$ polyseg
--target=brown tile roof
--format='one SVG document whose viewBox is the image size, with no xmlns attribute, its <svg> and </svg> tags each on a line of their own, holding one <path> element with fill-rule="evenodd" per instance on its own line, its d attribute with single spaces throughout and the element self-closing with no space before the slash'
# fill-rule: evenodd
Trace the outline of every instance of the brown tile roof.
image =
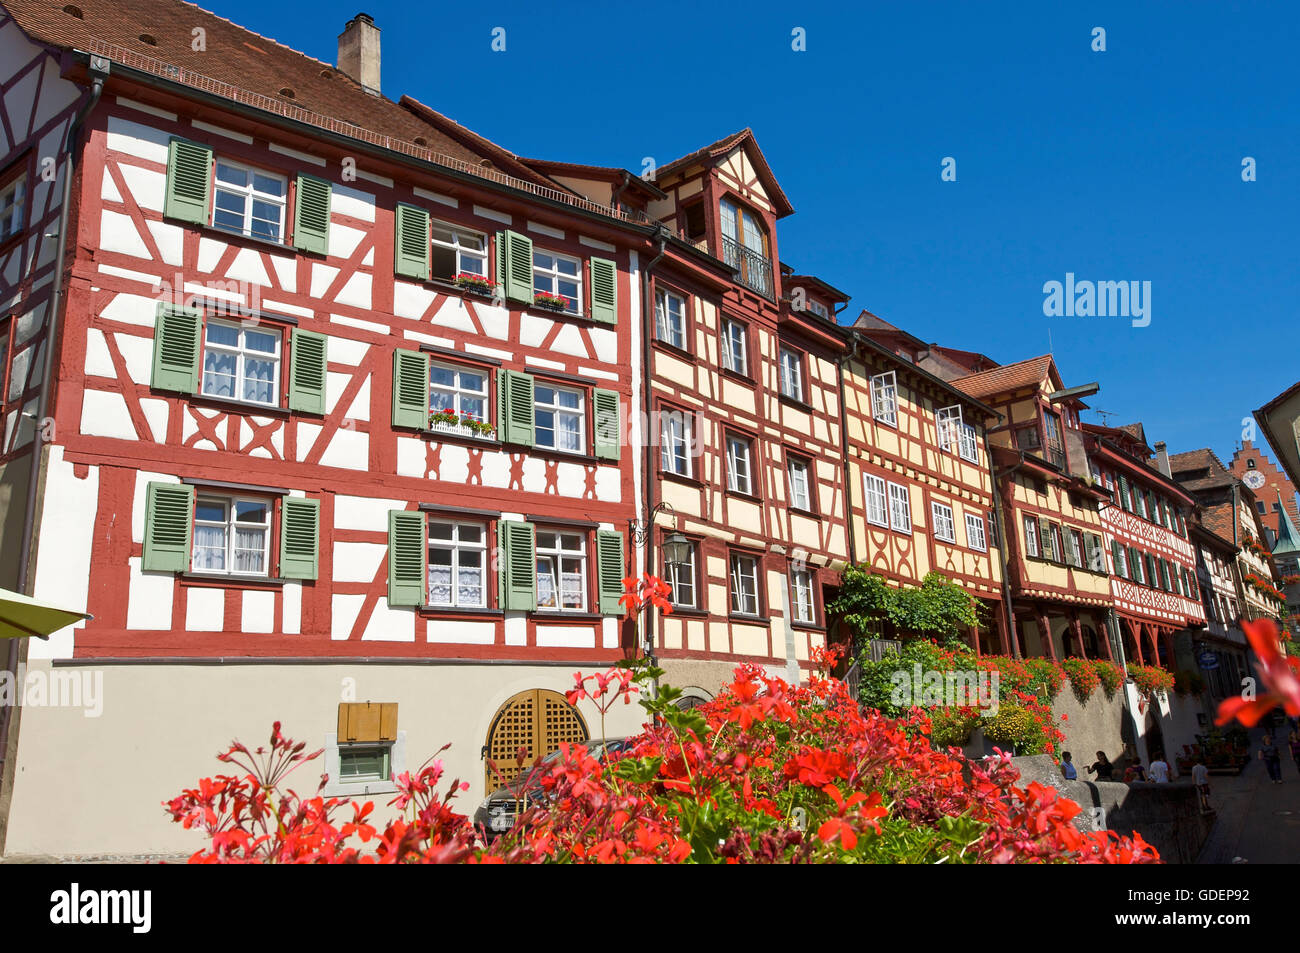
<svg viewBox="0 0 1300 953">
<path fill-rule="evenodd" d="M 752 159 L 768 191 L 778 218 L 791 214 L 794 210 L 772 171 L 755 138 L 752 129 L 748 127 L 658 168 L 656 172 L 657 179 L 697 162 L 715 158 L 726 154 L 747 140 L 752 147 Z"/>
<path fill-rule="evenodd" d="M 1202 522 L 1204 526 L 1216 535 L 1230 542 L 1234 539 L 1234 506 L 1230 503 L 1224 503 L 1202 508 Z"/>
<path fill-rule="evenodd" d="M 385 136 L 414 143 L 477 167 L 486 159 L 501 172 L 555 188 L 560 188 L 519 162 L 509 152 L 436 113 L 423 117 L 386 97 L 369 94 L 359 84 L 331 64 L 315 59 L 183 0 L 76 0 L 83 18 L 73 16 L 52 0 L 0 0 L 1 4 L 30 38 L 54 47 L 89 50 L 97 43 L 108 43 L 134 55 L 180 68 L 180 80 L 207 78 Z M 205 30 L 205 50 L 195 51 L 192 46 L 195 28 Z M 292 97 L 281 94 L 281 89 L 292 89 Z M 141 35 L 151 36 L 155 42 L 142 41 Z M 114 61 L 120 58 L 105 50 Z"/>
<path fill-rule="evenodd" d="M 1213 451 L 1207 448 L 1170 455 L 1170 468 L 1175 480 L 1190 490 L 1196 490 L 1228 486 L 1237 481 Z M 1186 474 L 1197 473 L 1208 469 L 1208 474 L 1203 476 L 1186 476 Z"/>
<path fill-rule="evenodd" d="M 975 374 L 957 378 L 951 382 L 954 386 L 977 398 L 983 398 L 1028 387 L 1036 387 L 1051 374 L 1054 366 L 1050 355 L 1043 355 L 1031 359 L 997 367 Z"/>
</svg>

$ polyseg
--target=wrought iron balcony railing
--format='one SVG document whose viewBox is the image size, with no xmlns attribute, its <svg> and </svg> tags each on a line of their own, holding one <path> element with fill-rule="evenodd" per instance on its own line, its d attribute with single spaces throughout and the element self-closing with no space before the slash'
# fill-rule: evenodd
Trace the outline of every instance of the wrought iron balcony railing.
<svg viewBox="0 0 1300 953">
<path fill-rule="evenodd" d="M 772 265 L 769 259 L 724 235 L 722 239 L 723 261 L 728 265 L 738 271 L 739 280 L 748 287 L 770 299 L 774 297 Z"/>
</svg>

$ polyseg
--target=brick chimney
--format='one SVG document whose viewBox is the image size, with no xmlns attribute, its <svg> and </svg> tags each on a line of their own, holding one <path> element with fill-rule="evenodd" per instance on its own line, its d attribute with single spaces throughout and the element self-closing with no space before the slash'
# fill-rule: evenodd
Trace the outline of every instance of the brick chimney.
<svg viewBox="0 0 1300 953">
<path fill-rule="evenodd" d="M 374 24 L 372 16 L 365 13 L 359 13 L 346 24 L 344 31 L 338 36 L 338 69 L 358 82 L 371 94 L 379 96 L 381 59 L 380 48 L 380 31 Z"/>
<path fill-rule="evenodd" d="M 1169 456 L 1167 452 L 1167 444 L 1164 442 L 1158 442 L 1154 444 L 1157 460 L 1157 466 L 1161 473 L 1168 477 L 1172 478 Z"/>
</svg>

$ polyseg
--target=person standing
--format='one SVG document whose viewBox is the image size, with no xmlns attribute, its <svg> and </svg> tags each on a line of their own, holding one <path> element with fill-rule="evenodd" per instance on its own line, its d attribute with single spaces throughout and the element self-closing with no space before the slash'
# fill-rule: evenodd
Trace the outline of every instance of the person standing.
<svg viewBox="0 0 1300 953">
<path fill-rule="evenodd" d="M 1198 792 L 1201 811 L 1206 812 L 1210 811 L 1209 799 L 1209 777 L 1208 770 L 1203 757 L 1199 757 L 1192 771 L 1193 781 Z"/>
<path fill-rule="evenodd" d="M 1146 780 L 1146 774 L 1143 766 L 1140 761 L 1134 760 L 1125 770 L 1123 777 L 1124 783 L 1142 782 Z"/>
<path fill-rule="evenodd" d="M 1092 765 L 1088 766 L 1087 771 L 1091 774 L 1095 774 L 1098 781 L 1113 781 L 1114 766 L 1109 760 L 1105 752 L 1100 750 L 1096 752 L 1096 760 Z"/>
<path fill-rule="evenodd" d="M 1149 773 L 1151 781 L 1158 783 L 1169 783 L 1169 767 L 1162 752 L 1156 754 L 1149 767 Z"/>
<path fill-rule="evenodd" d="M 1263 737 L 1259 755 L 1260 759 L 1264 762 L 1271 781 L 1276 784 L 1281 784 L 1280 755 L 1278 747 L 1274 744 L 1272 736 L 1266 733 Z"/>
<path fill-rule="evenodd" d="M 1300 771 L 1300 733 L 1293 729 L 1290 733 L 1288 745 L 1291 755 L 1297 766 Z"/>
</svg>

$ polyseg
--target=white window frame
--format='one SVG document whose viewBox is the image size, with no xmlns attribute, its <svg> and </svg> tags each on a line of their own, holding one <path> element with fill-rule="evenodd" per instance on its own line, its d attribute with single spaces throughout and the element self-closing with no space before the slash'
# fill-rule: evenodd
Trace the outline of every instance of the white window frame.
<svg viewBox="0 0 1300 953">
<path fill-rule="evenodd" d="M 286 241 L 286 215 L 288 204 L 288 180 L 285 176 L 254 166 L 220 157 L 216 157 L 213 171 L 213 206 L 210 222 L 213 227 L 226 232 L 283 245 Z M 238 230 L 217 223 L 217 192 L 243 197 L 243 226 Z M 276 238 L 255 234 L 252 229 L 254 200 L 266 202 L 278 208 L 279 220 L 277 224 L 278 234 Z M 248 173 L 249 182 L 247 186 L 238 187 L 222 182 L 219 178 L 222 166 Z M 279 196 L 257 190 L 254 186 L 258 175 L 280 182 L 283 190 Z M 229 214 L 235 214 L 231 210 L 219 209 Z"/>
<path fill-rule="evenodd" d="M 660 465 L 663 472 L 691 478 L 693 469 L 693 416 L 685 411 L 660 409 Z"/>
<path fill-rule="evenodd" d="M 562 313 L 580 316 L 583 312 L 583 261 L 572 256 L 534 247 L 532 272 L 534 293 L 545 292 L 557 297 L 570 297 L 559 292 L 559 281 L 575 283 L 577 291 L 573 299 L 574 303 L 571 308 L 566 308 Z M 565 261 L 576 265 L 576 276 L 565 274 L 558 270 L 558 261 Z M 538 255 L 548 256 L 556 263 L 549 267 L 537 264 Z M 539 279 L 549 283 L 549 287 L 538 287 Z"/>
<path fill-rule="evenodd" d="M 727 433 L 726 438 L 728 490 L 753 496 L 753 442 L 750 438 L 732 433 Z M 740 482 L 742 458 L 737 449 L 743 449 L 743 466 L 744 486 Z"/>
<path fill-rule="evenodd" d="M 867 473 L 864 477 L 864 495 L 865 511 L 867 522 L 887 529 L 889 525 L 889 507 L 886 481 L 881 477 Z"/>
<path fill-rule="evenodd" d="M 791 506 L 806 512 L 812 512 L 812 487 L 811 464 L 807 459 L 790 457 L 787 460 L 787 473 L 790 489 Z M 799 485 L 796 479 L 796 469 L 802 472 L 802 501 L 799 492 Z"/>
<path fill-rule="evenodd" d="M 460 608 L 487 608 L 489 583 L 488 578 L 490 566 L 488 558 L 488 531 L 485 524 L 471 521 L 429 518 L 428 547 L 431 555 L 427 562 L 426 599 L 429 606 Z M 461 557 L 462 552 L 479 554 L 480 602 L 462 602 L 460 593 Z M 450 601 L 434 602 L 432 577 L 434 566 L 431 556 L 434 550 L 451 552 L 451 564 Z M 435 525 L 450 527 L 452 531 L 451 539 L 435 538 L 432 529 Z M 473 527 L 479 531 L 479 538 L 477 542 L 461 539 L 461 530 L 466 527 Z"/>
<path fill-rule="evenodd" d="M 464 273 L 474 274 L 488 279 L 489 242 L 486 235 L 469 228 L 433 219 L 430 230 L 431 256 L 430 260 L 432 277 L 442 280 L 454 281 L 457 275 Z M 433 260 L 433 250 L 438 248 L 450 251 L 454 257 L 454 265 L 451 276 L 437 275 Z M 477 249 L 461 244 L 462 237 L 472 238 L 481 243 L 481 249 Z M 481 272 L 464 266 L 468 260 L 479 264 Z M 450 233 L 450 240 L 439 238 L 437 234 L 440 231 Z"/>
<path fill-rule="evenodd" d="M 679 349 L 686 349 L 686 299 L 681 295 L 665 289 L 661 289 L 656 292 L 656 339 Z M 674 323 L 673 302 L 677 303 L 676 320 Z"/>
<path fill-rule="evenodd" d="M 1041 558 L 1040 548 L 1041 534 L 1039 521 L 1036 516 L 1025 514 L 1022 519 L 1022 530 L 1024 535 L 1026 556 L 1034 558 Z"/>
<path fill-rule="evenodd" d="M 803 373 L 803 354 L 795 349 L 782 345 L 779 349 L 780 379 L 781 395 L 805 403 Z"/>
<path fill-rule="evenodd" d="M 956 536 L 954 514 L 952 507 L 937 501 L 931 501 L 931 511 L 934 539 L 950 543 L 956 543 Z"/>
<path fill-rule="evenodd" d="M 24 228 L 27 197 L 27 175 L 24 171 L 0 189 L 0 243 L 20 234 Z"/>
<path fill-rule="evenodd" d="M 730 605 L 732 614 L 757 618 L 761 613 L 761 603 L 758 586 L 759 574 L 759 560 L 755 556 L 732 552 L 729 559 L 730 593 Z M 748 564 L 752 570 L 747 574 L 744 568 Z M 746 586 L 746 581 L 752 581 L 752 586 Z"/>
<path fill-rule="evenodd" d="M 585 455 L 587 451 L 587 429 L 586 418 L 587 396 L 584 391 L 574 388 L 563 387 L 539 380 L 534 387 L 534 446 L 559 452 Z M 578 426 L 578 445 L 576 449 L 563 448 L 556 445 L 554 436 L 560 432 L 558 425 L 560 414 L 577 418 Z M 538 394 L 543 389 L 557 393 L 575 394 L 579 397 L 577 408 L 561 406 L 558 402 L 544 403 Z M 552 444 L 542 444 L 538 438 L 542 429 L 538 422 L 537 415 L 539 411 L 553 413 Z"/>
<path fill-rule="evenodd" d="M 958 429 L 958 455 L 964 460 L 974 463 L 979 463 L 978 440 L 975 426 L 963 422 Z"/>
<path fill-rule="evenodd" d="M 805 297 L 806 305 L 806 310 L 823 318 L 829 320 L 830 318 L 830 311 L 826 305 L 810 297 Z"/>
<path fill-rule="evenodd" d="M 268 407 L 281 407 L 281 384 L 283 341 L 283 332 L 277 326 L 260 324 L 254 325 L 208 318 L 204 323 L 203 330 L 202 352 L 200 360 L 200 395 Z M 227 396 L 211 392 L 206 389 L 208 372 L 206 366 L 206 359 L 209 351 L 236 356 L 234 394 Z M 250 358 L 260 361 L 270 361 L 273 365 L 273 376 L 271 382 L 272 400 L 264 402 L 243 396 L 246 382 L 246 360 Z M 247 333 L 263 334 L 275 339 L 275 349 L 273 353 L 249 349 L 245 344 Z M 209 329 L 216 326 L 238 331 L 238 342 L 235 346 L 211 342 L 208 338 Z"/>
<path fill-rule="evenodd" d="M 430 361 L 429 408 L 431 413 L 448 409 L 448 399 L 451 408 L 458 416 L 467 416 L 484 423 L 490 423 L 491 392 L 490 373 L 484 369 L 439 361 Z M 433 373 L 437 369 L 453 372 L 456 382 L 451 386 L 433 383 Z M 471 389 L 462 382 L 461 374 L 475 374 L 483 379 L 483 389 L 478 391 Z M 481 415 L 465 411 L 463 407 L 465 399 L 482 401 L 483 411 Z M 461 425 L 437 424 L 434 429 L 459 429 Z M 441 395 L 441 399 L 435 402 L 435 394 Z"/>
<path fill-rule="evenodd" d="M 671 588 L 670 600 L 673 605 L 680 608 L 694 609 L 698 608 L 698 577 L 696 569 L 696 546 L 692 542 L 689 547 L 687 559 L 679 563 L 670 563 L 665 559 L 665 576 Z M 679 598 L 683 579 L 689 577 L 690 601 Z"/>
<path fill-rule="evenodd" d="M 569 613 L 586 613 L 589 605 L 588 580 L 588 541 L 586 532 L 570 529 L 537 527 L 535 552 L 537 585 L 537 611 L 560 614 Z M 577 560 L 580 568 L 577 574 L 580 587 L 581 599 L 578 605 L 564 606 L 562 596 L 566 560 L 570 561 Z M 542 604 L 542 588 L 541 581 L 544 575 L 542 565 L 545 561 L 549 563 L 555 604 L 550 606 Z M 544 535 L 555 535 L 555 545 L 547 547 L 541 544 Z M 565 547 L 565 536 L 576 538 L 580 545 L 576 548 Z"/>
<path fill-rule="evenodd" d="M 204 575 L 245 577 L 270 577 L 271 536 L 274 523 L 274 500 L 263 497 L 236 495 L 227 495 L 205 492 L 196 495 L 190 556 L 191 572 Z M 261 563 L 263 568 L 259 571 L 235 570 L 237 532 L 241 529 L 256 529 L 262 531 Z M 224 534 L 223 556 L 224 568 L 210 568 L 197 566 L 200 527 L 221 527 Z M 266 508 L 266 523 L 256 523 L 238 518 L 238 507 L 239 503 L 251 503 Z M 199 508 L 205 504 L 218 504 L 224 507 L 225 517 L 222 521 L 200 519 Z"/>
<path fill-rule="evenodd" d="M 965 513 L 965 523 L 968 548 L 981 552 L 987 552 L 988 546 L 984 520 L 980 516 L 970 513 Z"/>
<path fill-rule="evenodd" d="M 811 571 L 807 568 L 797 569 L 792 568 L 789 575 L 792 618 L 794 622 L 809 625 L 817 625 L 815 593 Z"/>
<path fill-rule="evenodd" d="M 959 404 L 936 409 L 936 421 L 938 442 L 941 450 L 949 452 L 955 452 L 954 439 L 962 422 L 962 410 Z"/>
<path fill-rule="evenodd" d="M 874 419 L 894 427 L 897 427 L 897 391 L 896 372 L 890 371 L 875 375 L 871 379 L 871 404 Z"/>
<path fill-rule="evenodd" d="M 723 365 L 725 369 L 744 376 L 749 376 L 748 363 L 747 328 L 744 323 L 734 319 L 726 319 L 723 323 Z M 738 344 L 739 356 L 735 353 Z"/>
<path fill-rule="evenodd" d="M 910 504 L 910 492 L 907 486 L 892 482 L 887 482 L 890 508 L 890 524 L 892 529 L 905 533 L 911 533 L 912 527 Z"/>
</svg>

